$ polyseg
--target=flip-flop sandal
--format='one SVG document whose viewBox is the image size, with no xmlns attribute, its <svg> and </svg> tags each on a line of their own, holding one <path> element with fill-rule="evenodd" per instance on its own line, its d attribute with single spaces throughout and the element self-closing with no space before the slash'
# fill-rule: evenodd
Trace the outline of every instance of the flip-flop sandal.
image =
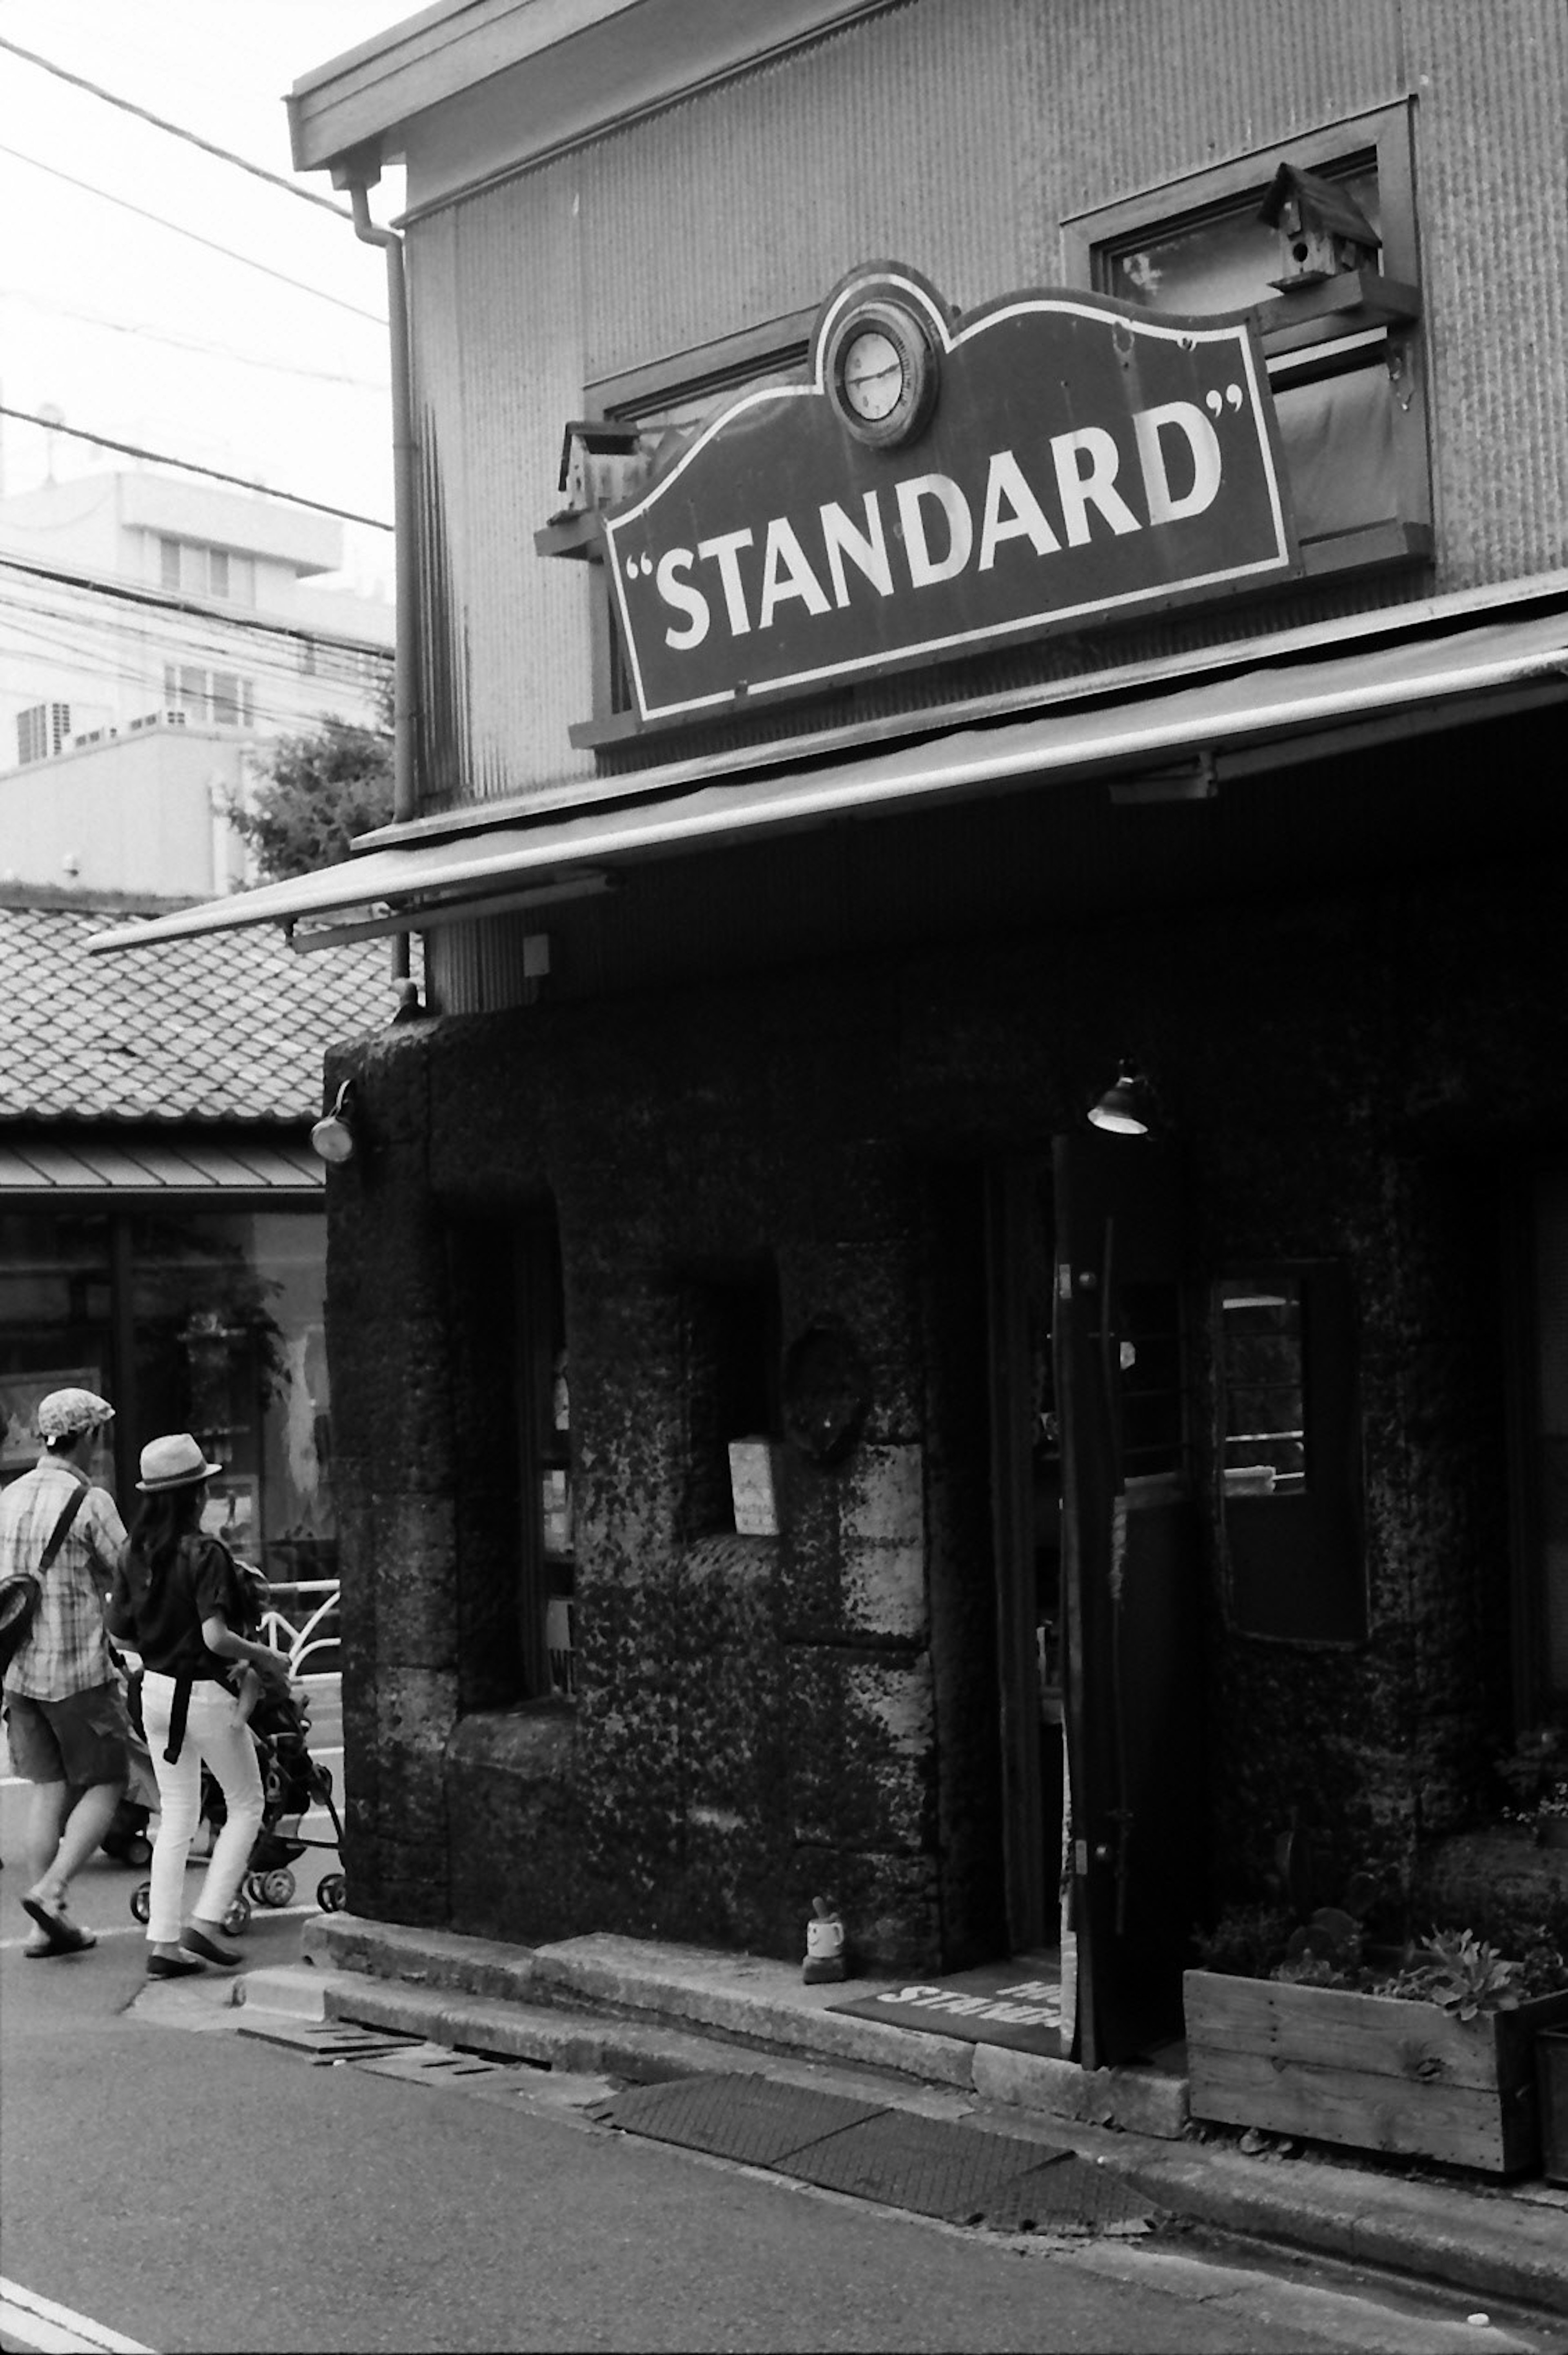
<svg viewBox="0 0 1568 2355">
<path fill-rule="evenodd" d="M 45 1942 L 42 1945 L 24 1948 L 24 1954 L 35 1958 L 51 1955 L 80 1953 L 90 1949 L 98 1943 L 94 1935 L 82 1930 L 69 1920 L 63 1908 L 52 1910 L 37 1898 L 28 1895 L 21 1900 L 23 1909 L 41 1931 Z"/>
<path fill-rule="evenodd" d="M 69 1923 L 60 1924 L 59 1932 L 49 1931 L 41 1944 L 24 1945 L 23 1955 L 29 1959 L 50 1958 L 86 1952 L 96 1945 L 98 1938 L 92 1934 L 82 1930 Z"/>
</svg>

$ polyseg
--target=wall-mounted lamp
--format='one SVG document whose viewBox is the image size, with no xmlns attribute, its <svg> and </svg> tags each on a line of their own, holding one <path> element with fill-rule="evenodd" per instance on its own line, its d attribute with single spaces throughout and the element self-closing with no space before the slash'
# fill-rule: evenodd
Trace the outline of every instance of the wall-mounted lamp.
<svg viewBox="0 0 1568 2355">
<path fill-rule="evenodd" d="M 1115 1081 L 1088 1111 L 1089 1123 L 1108 1133 L 1127 1135 L 1147 1135 L 1154 1124 L 1155 1116 L 1152 1093 L 1147 1082 L 1124 1058 Z"/>
<path fill-rule="evenodd" d="M 352 1122 L 354 1082 L 347 1079 L 340 1085 L 331 1111 L 314 1124 L 310 1132 L 310 1143 L 315 1153 L 328 1165 L 342 1165 L 354 1156 L 357 1142 Z"/>
</svg>

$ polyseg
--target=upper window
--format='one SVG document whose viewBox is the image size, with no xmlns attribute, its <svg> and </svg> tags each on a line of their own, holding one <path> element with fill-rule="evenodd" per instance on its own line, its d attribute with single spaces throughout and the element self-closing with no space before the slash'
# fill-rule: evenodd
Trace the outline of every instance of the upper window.
<svg viewBox="0 0 1568 2355">
<path fill-rule="evenodd" d="M 717 408 L 741 391 L 764 385 L 803 381 L 815 312 L 802 312 L 727 337 L 701 349 L 592 384 L 585 392 L 586 420 L 621 429 L 624 442 L 597 473 L 591 462 L 571 477 L 571 432 L 560 485 L 570 506 L 535 538 L 539 553 L 583 557 L 590 560 L 593 622 L 594 712 L 592 719 L 570 730 L 574 743 L 593 744 L 627 730 L 633 698 L 604 582 L 595 510 L 629 496 L 636 479 L 625 471 L 629 458 L 644 481 L 664 471 Z"/>
<path fill-rule="evenodd" d="M 190 666 L 165 665 L 164 674 L 165 709 L 181 713 L 188 719 L 228 726 L 253 727 L 255 719 L 254 686 L 251 679 L 233 674 Z"/>
<path fill-rule="evenodd" d="M 1212 1337 L 1221 1538 L 1230 1620 L 1243 1633 L 1288 1641 L 1352 1645 L 1366 1633 L 1366 1582 L 1361 1534 L 1357 1346 L 1349 1269 L 1339 1262 L 1250 1268 L 1217 1282 L 1212 1290 Z"/>
<path fill-rule="evenodd" d="M 1419 279 L 1410 109 L 1402 105 L 1350 120 L 1147 194 L 1079 215 L 1062 225 L 1063 263 L 1067 282 L 1155 310 L 1186 316 L 1254 309 L 1268 368 L 1305 564 L 1309 574 L 1425 558 L 1430 554 L 1430 481 L 1419 347 Z M 1304 196 L 1288 193 L 1280 166 L 1308 176 Z"/>
<path fill-rule="evenodd" d="M 203 543 L 160 536 L 158 542 L 160 582 L 165 590 L 251 605 L 255 603 L 255 568 L 253 556 Z"/>
</svg>

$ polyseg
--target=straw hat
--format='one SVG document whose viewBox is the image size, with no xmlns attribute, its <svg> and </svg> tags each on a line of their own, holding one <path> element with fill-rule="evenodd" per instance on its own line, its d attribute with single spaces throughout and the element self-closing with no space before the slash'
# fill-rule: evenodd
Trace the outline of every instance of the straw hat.
<svg viewBox="0 0 1568 2355">
<path fill-rule="evenodd" d="M 183 1433 L 159 1436 L 148 1442 L 141 1451 L 140 1463 L 141 1477 L 135 1485 L 140 1491 L 153 1493 L 194 1485 L 222 1471 L 222 1465 L 208 1461 L 193 1436 Z"/>
</svg>

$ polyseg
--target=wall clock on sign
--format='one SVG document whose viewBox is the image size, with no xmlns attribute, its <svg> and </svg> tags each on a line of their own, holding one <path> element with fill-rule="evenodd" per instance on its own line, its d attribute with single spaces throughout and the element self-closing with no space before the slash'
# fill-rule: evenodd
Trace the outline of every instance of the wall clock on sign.
<svg viewBox="0 0 1568 2355">
<path fill-rule="evenodd" d="M 891 447 L 913 438 L 926 422 L 935 400 L 938 376 L 938 357 L 929 329 L 913 310 L 891 298 L 878 297 L 853 304 L 834 331 L 827 356 L 827 378 L 829 393 L 851 433 L 872 447 Z"/>
</svg>

